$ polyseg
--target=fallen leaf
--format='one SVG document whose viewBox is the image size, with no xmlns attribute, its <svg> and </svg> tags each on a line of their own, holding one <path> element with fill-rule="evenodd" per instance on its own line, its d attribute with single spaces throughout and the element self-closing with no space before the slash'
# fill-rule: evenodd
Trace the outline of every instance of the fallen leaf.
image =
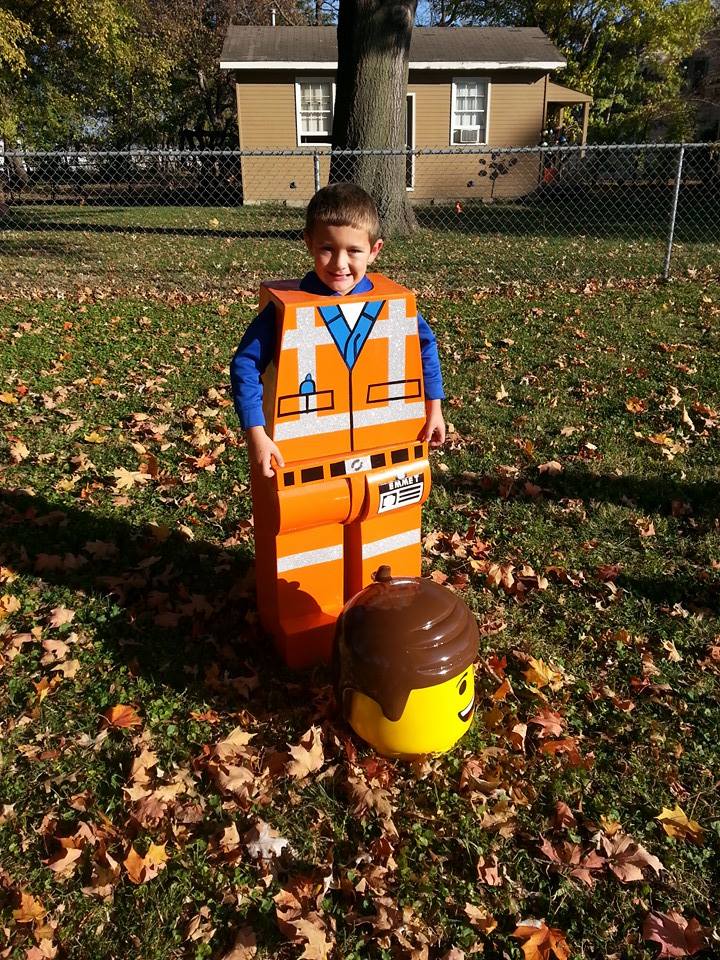
<svg viewBox="0 0 720 960">
<path fill-rule="evenodd" d="M 244 834 L 243 841 L 250 857 L 255 860 L 267 860 L 280 855 L 285 848 L 289 846 L 289 841 L 283 837 L 265 822 L 260 820 Z"/>
<path fill-rule="evenodd" d="M 257 942 L 255 932 L 249 927 L 243 927 L 236 935 L 235 941 L 233 945 L 227 953 L 223 954 L 220 960 L 250 960 L 257 955 Z"/>
<path fill-rule="evenodd" d="M 530 718 L 528 722 L 540 727 L 538 734 L 539 739 L 547 737 L 558 737 L 563 733 L 565 726 L 565 719 L 558 713 L 547 708 L 545 708 L 536 715 Z"/>
<path fill-rule="evenodd" d="M 662 811 L 655 819 L 661 823 L 664 830 L 670 837 L 690 840 L 698 844 L 702 843 L 703 831 L 699 824 L 695 820 L 690 820 L 677 803 L 674 810 L 663 807 Z"/>
<path fill-rule="evenodd" d="M 669 911 L 665 913 L 648 913 L 643 922 L 643 940 L 659 943 L 661 948 L 658 957 L 679 957 L 692 956 L 705 948 L 709 941 L 711 930 L 702 926 L 697 919 L 693 918 L 689 921 L 683 916 L 675 911 Z"/>
<path fill-rule="evenodd" d="M 53 627 L 59 627 L 73 621 L 76 611 L 60 606 L 52 610 L 48 619 L 49 625 Z"/>
<path fill-rule="evenodd" d="M 89 434 L 85 435 L 83 439 L 88 443 L 95 444 L 102 444 L 106 442 L 108 438 L 107 435 L 100 434 L 96 431 L 91 431 Z"/>
<path fill-rule="evenodd" d="M 532 657 L 528 657 L 529 668 L 523 672 L 528 683 L 532 684 L 538 688 L 542 688 L 549 685 L 552 691 L 557 691 L 564 685 L 565 679 L 562 673 L 546 664 L 542 659 L 537 660 Z"/>
<path fill-rule="evenodd" d="M 34 923 L 42 919 L 47 913 L 41 902 L 26 891 L 20 891 L 20 905 L 17 909 L 13 910 L 13 917 L 17 923 L 21 924 L 28 923 Z"/>
<path fill-rule="evenodd" d="M 166 844 L 158 845 L 151 843 L 144 857 L 138 854 L 132 844 L 126 858 L 123 862 L 131 882 L 137 885 L 147 882 L 154 878 L 166 867 L 168 856 L 165 849 Z"/>
<path fill-rule="evenodd" d="M 142 720 L 133 706 L 119 704 L 105 710 L 102 715 L 108 726 L 119 728 L 127 728 L 142 725 Z"/>
<path fill-rule="evenodd" d="M 319 726 L 313 726 L 305 734 L 298 745 L 289 747 L 289 751 L 293 759 L 287 765 L 287 774 L 294 779 L 302 779 L 321 768 L 325 761 L 322 740 L 322 734 Z"/>
<path fill-rule="evenodd" d="M 553 956 L 557 960 L 568 960 L 570 953 L 569 946 L 564 934 L 560 929 L 547 926 L 544 920 L 527 919 L 521 922 L 512 934 L 515 938 L 525 941 L 522 945 L 525 960 L 550 960 Z"/>
<path fill-rule="evenodd" d="M 556 460 L 551 460 L 538 466 L 538 470 L 540 474 L 547 474 L 550 476 L 554 476 L 563 472 L 564 468 L 561 463 Z"/>
<path fill-rule="evenodd" d="M 10 456 L 13 463 L 17 464 L 28 458 L 30 454 L 29 450 L 23 441 L 19 440 L 10 444 Z"/>
<path fill-rule="evenodd" d="M 472 926 L 476 927 L 486 934 L 491 933 L 497 926 L 497 922 L 496 918 L 492 916 L 490 912 L 481 907 L 466 902 L 464 909 L 465 913 L 469 919 Z"/>
<path fill-rule="evenodd" d="M 622 883 L 626 883 L 644 879 L 644 870 L 650 868 L 659 876 L 660 872 L 665 869 L 660 860 L 626 834 L 617 834 L 614 838 L 602 837 L 602 845 L 608 858 L 608 867 Z"/>
</svg>

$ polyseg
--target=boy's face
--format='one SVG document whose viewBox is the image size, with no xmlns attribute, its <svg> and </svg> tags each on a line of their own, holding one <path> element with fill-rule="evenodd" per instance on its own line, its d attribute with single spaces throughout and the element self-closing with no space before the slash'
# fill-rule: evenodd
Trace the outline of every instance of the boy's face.
<svg viewBox="0 0 720 960">
<path fill-rule="evenodd" d="M 305 233 L 305 241 L 309 251 L 314 260 L 316 274 L 324 284 L 338 294 L 346 294 L 363 278 L 369 265 L 374 261 L 383 245 L 383 239 L 379 239 L 371 246 L 367 231 L 350 226 L 336 226 L 320 223 L 315 226 L 312 234 Z"/>
</svg>

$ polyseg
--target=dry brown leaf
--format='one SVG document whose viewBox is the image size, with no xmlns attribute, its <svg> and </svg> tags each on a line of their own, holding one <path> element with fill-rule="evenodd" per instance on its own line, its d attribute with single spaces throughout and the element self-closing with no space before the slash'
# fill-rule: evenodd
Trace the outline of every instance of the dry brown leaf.
<svg viewBox="0 0 720 960">
<path fill-rule="evenodd" d="M 289 751 L 293 759 L 287 765 L 287 775 L 295 779 L 302 779 L 322 768 L 325 761 L 322 740 L 322 732 L 318 726 L 313 726 L 303 736 L 298 745 L 289 747 Z"/>
<path fill-rule="evenodd" d="M 675 911 L 670 911 L 666 913 L 648 913 L 643 922 L 643 940 L 659 943 L 661 948 L 658 958 L 692 956 L 705 948 L 708 944 L 711 930 L 702 926 L 697 919 L 693 918 L 689 921 L 683 916 Z"/>
<path fill-rule="evenodd" d="M 326 935 L 328 932 L 323 921 L 318 915 L 314 913 L 305 918 L 301 918 L 288 922 L 295 932 L 295 939 L 304 944 L 304 950 L 299 956 L 299 960 L 328 960 L 335 943 L 334 938 L 328 939 Z"/>
<path fill-rule="evenodd" d="M 484 857 L 480 855 L 476 868 L 479 881 L 489 886 L 499 886 L 503 884 L 503 879 L 500 874 L 499 864 L 494 854 L 487 862 Z"/>
<path fill-rule="evenodd" d="M 564 685 L 565 681 L 564 675 L 559 671 L 549 666 L 541 659 L 536 660 L 534 657 L 528 657 L 528 662 L 531 666 L 523 672 L 527 682 L 539 688 L 550 686 L 550 690 L 557 691 Z"/>
<path fill-rule="evenodd" d="M 537 714 L 533 717 L 529 718 L 529 723 L 537 725 L 540 729 L 537 735 L 540 739 L 548 737 L 557 737 L 561 735 L 565 726 L 565 719 L 558 713 L 548 708 L 544 708 Z"/>
<path fill-rule="evenodd" d="M 235 942 L 228 952 L 223 955 L 219 960 L 250 960 L 257 955 L 257 942 L 255 934 L 251 927 L 246 926 L 239 930 L 236 936 Z"/>
<path fill-rule="evenodd" d="M 563 465 L 556 460 L 551 460 L 538 466 L 538 470 L 540 474 L 548 474 L 548 476 L 554 476 L 560 474 L 564 469 Z"/>
<path fill-rule="evenodd" d="M 108 726 L 119 728 L 129 728 L 141 725 L 143 721 L 137 713 L 134 707 L 127 705 L 119 704 L 105 710 L 102 715 Z"/>
<path fill-rule="evenodd" d="M 49 625 L 53 627 L 59 627 L 72 621 L 75 615 L 75 611 L 61 606 L 52 609 L 48 621 Z"/>
<path fill-rule="evenodd" d="M 577 825 L 577 821 L 575 816 L 568 804 L 562 801 L 557 801 L 553 817 L 553 825 L 558 829 L 568 829 Z"/>
<path fill-rule="evenodd" d="M 62 849 L 55 855 L 44 862 L 50 870 L 60 876 L 67 877 L 71 876 L 78 865 L 77 861 L 81 858 L 83 852 L 82 848 L 74 847 L 69 847 L 66 849 Z"/>
<path fill-rule="evenodd" d="M 42 905 L 41 901 L 37 899 L 31 894 L 25 891 L 20 891 L 20 904 L 18 908 L 13 910 L 13 917 L 16 923 L 20 924 L 31 923 L 36 923 L 46 916 L 47 911 Z"/>
<path fill-rule="evenodd" d="M 604 836 L 600 839 L 608 859 L 608 867 L 622 883 L 626 883 L 644 879 L 644 871 L 649 868 L 659 876 L 660 872 L 665 869 L 660 860 L 626 834 L 619 833 L 611 838 Z"/>
<path fill-rule="evenodd" d="M 135 884 L 141 884 L 153 879 L 166 867 L 168 856 L 165 849 L 166 844 L 158 845 L 151 843 L 144 857 L 138 854 L 132 844 L 126 858 L 123 862 L 131 882 Z"/>
<path fill-rule="evenodd" d="M 661 823 L 666 834 L 674 838 L 690 840 L 698 844 L 702 844 L 703 831 L 698 822 L 689 819 L 677 803 L 674 810 L 663 807 L 662 811 L 655 819 Z"/>
<path fill-rule="evenodd" d="M 19 464 L 30 456 L 29 449 L 23 441 L 18 440 L 15 442 L 10 444 L 9 448 L 11 461 L 15 464 Z"/>
<path fill-rule="evenodd" d="M 550 960 L 554 957 L 558 960 L 569 960 L 570 950 L 565 935 L 560 929 L 547 926 L 544 920 L 527 919 L 521 922 L 511 936 L 523 941 L 522 948 L 526 960 Z"/>
<path fill-rule="evenodd" d="M 464 909 L 465 913 L 469 919 L 471 925 L 479 929 L 486 934 L 491 933 L 497 926 L 497 920 L 485 909 L 466 902 Z"/>
</svg>

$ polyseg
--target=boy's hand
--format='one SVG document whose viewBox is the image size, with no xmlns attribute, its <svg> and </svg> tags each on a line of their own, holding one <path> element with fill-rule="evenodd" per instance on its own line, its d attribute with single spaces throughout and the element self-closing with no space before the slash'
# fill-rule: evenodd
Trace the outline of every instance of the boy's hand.
<svg viewBox="0 0 720 960">
<path fill-rule="evenodd" d="M 273 459 L 278 467 L 284 467 L 284 460 L 277 446 L 268 436 L 263 426 L 255 426 L 246 430 L 246 438 L 248 446 L 250 462 L 259 468 L 263 476 L 270 478 L 274 476 L 275 472 L 272 465 Z"/>
<path fill-rule="evenodd" d="M 434 400 L 426 401 L 426 421 L 420 436 L 420 440 L 429 442 L 430 448 L 435 449 L 439 447 L 445 442 L 446 434 L 446 428 L 442 412 L 441 401 L 438 399 Z"/>
</svg>

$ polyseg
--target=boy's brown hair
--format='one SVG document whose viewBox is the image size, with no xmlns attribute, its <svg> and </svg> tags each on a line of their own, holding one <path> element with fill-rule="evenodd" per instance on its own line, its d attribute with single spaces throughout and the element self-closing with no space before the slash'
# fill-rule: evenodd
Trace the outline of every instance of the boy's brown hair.
<svg viewBox="0 0 720 960">
<path fill-rule="evenodd" d="M 367 230 L 371 247 L 381 236 L 381 225 L 376 206 L 372 198 L 365 190 L 353 183 L 335 183 L 320 189 L 309 202 L 306 212 L 305 232 L 311 237 L 316 224 L 322 223 L 332 226 L 348 226 L 362 230 Z"/>
</svg>

